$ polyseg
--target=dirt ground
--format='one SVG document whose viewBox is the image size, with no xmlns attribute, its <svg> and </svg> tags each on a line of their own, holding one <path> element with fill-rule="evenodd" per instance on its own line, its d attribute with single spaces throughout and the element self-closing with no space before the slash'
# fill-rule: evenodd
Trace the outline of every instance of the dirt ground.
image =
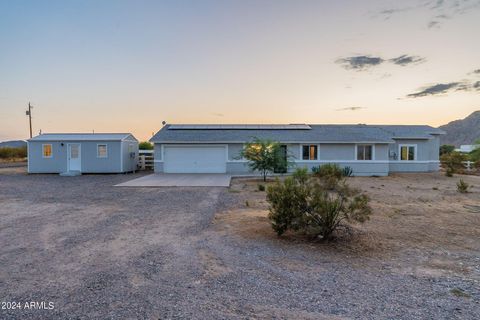
<svg viewBox="0 0 480 320">
<path fill-rule="evenodd" d="M 300 242 L 307 246 L 319 247 L 323 250 L 333 250 L 342 255 L 347 254 L 358 257 L 380 261 L 394 262 L 392 268 L 401 273 L 431 276 L 443 276 L 454 275 L 480 281 L 480 177 L 468 175 L 460 175 L 450 178 L 439 173 L 427 174 L 393 174 L 387 177 L 354 177 L 347 180 L 350 185 L 360 189 L 370 197 L 373 214 L 370 220 L 363 224 L 349 225 L 350 229 L 338 231 L 335 241 L 313 243 L 297 235 L 287 234 L 279 239 L 286 242 Z M 230 192 L 240 194 L 244 203 L 243 208 L 232 210 L 216 217 L 217 225 L 243 237 L 259 240 L 269 239 L 279 241 L 268 221 L 268 204 L 265 199 L 265 192 L 258 191 L 258 184 L 264 184 L 261 180 L 241 179 L 233 182 Z M 464 194 L 457 192 L 456 184 L 460 178 L 470 184 L 469 192 Z M 266 185 L 272 183 L 271 179 Z"/>
<path fill-rule="evenodd" d="M 24 168 L 1 168 L 0 176 L 0 302 L 53 302 L 55 307 L 50 310 L 26 309 L 0 309 L 0 319 L 339 319 L 480 319 L 480 211 L 480 177 L 461 177 L 474 186 L 468 194 L 457 193 L 455 184 L 460 177 L 447 178 L 438 174 L 400 175 L 378 178 L 350 178 L 349 182 L 365 191 L 371 198 L 374 211 L 370 221 L 339 233 L 335 242 L 312 243 L 291 234 L 278 238 L 268 223 L 265 192 L 257 191 L 258 181 L 234 179 L 231 188 L 118 188 L 112 186 L 143 175 L 85 175 L 77 177 L 61 177 L 57 175 L 27 175 Z"/>
</svg>

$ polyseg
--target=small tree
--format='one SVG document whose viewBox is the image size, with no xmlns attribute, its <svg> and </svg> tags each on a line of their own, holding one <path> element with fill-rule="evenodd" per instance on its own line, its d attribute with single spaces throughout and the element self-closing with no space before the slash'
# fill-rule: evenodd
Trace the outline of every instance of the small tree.
<svg viewBox="0 0 480 320">
<path fill-rule="evenodd" d="M 153 150 L 154 148 L 153 144 L 147 141 L 144 141 L 139 143 L 139 149 L 142 150 Z"/>
<path fill-rule="evenodd" d="M 455 147 L 454 145 L 441 145 L 439 151 L 440 156 L 445 155 L 443 154 L 448 154 L 454 151 Z"/>
<path fill-rule="evenodd" d="M 281 154 L 281 148 L 279 143 L 274 141 L 255 138 L 253 141 L 246 144 L 244 149 L 240 153 L 240 158 L 246 159 L 250 168 L 254 171 L 259 171 L 263 177 L 263 181 L 266 181 L 267 175 L 274 172 L 275 169 L 281 167 L 286 167 L 288 164 L 288 159 L 285 159 L 285 156 Z"/>
<path fill-rule="evenodd" d="M 464 168 L 464 166 L 463 162 L 467 160 L 467 156 L 464 154 L 457 152 L 450 152 L 452 153 L 441 155 L 440 160 L 442 165 L 446 170 L 446 176 L 447 176 L 451 177 L 454 173 L 462 172 Z"/>
</svg>

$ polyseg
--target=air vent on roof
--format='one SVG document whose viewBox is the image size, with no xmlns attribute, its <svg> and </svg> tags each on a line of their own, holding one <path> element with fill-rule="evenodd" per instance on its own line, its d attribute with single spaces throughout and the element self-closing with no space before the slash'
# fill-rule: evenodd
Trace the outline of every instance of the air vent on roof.
<svg viewBox="0 0 480 320">
<path fill-rule="evenodd" d="M 290 124 L 286 125 L 171 125 L 167 128 L 170 130 L 307 130 L 312 128 L 308 125 L 304 124 Z"/>
</svg>

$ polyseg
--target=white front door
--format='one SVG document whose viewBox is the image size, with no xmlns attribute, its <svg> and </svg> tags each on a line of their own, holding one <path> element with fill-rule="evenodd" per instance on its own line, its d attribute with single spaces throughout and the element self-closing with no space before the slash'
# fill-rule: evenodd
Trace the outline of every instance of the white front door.
<svg viewBox="0 0 480 320">
<path fill-rule="evenodd" d="M 81 145 L 77 143 L 75 144 L 68 144 L 68 155 L 67 153 L 68 161 L 68 171 L 81 171 Z"/>
<path fill-rule="evenodd" d="M 164 146 L 164 172 L 169 173 L 226 173 L 226 146 L 193 146 Z"/>
</svg>

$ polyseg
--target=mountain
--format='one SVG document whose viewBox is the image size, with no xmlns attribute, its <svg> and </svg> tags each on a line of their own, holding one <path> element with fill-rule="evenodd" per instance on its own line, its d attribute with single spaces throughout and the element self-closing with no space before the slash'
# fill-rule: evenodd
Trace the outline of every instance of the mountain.
<svg viewBox="0 0 480 320">
<path fill-rule="evenodd" d="M 480 110 L 474 112 L 464 119 L 452 121 L 445 125 L 440 126 L 439 128 L 447 132 L 445 136 L 441 136 L 441 144 L 447 144 L 454 145 L 458 147 L 463 144 L 473 144 L 474 140 L 480 139 Z"/>
<path fill-rule="evenodd" d="M 22 140 L 12 140 L 10 141 L 0 142 L 0 148 L 3 147 L 15 147 L 13 148 L 21 147 L 25 147 L 26 145 L 26 141 Z"/>
</svg>

